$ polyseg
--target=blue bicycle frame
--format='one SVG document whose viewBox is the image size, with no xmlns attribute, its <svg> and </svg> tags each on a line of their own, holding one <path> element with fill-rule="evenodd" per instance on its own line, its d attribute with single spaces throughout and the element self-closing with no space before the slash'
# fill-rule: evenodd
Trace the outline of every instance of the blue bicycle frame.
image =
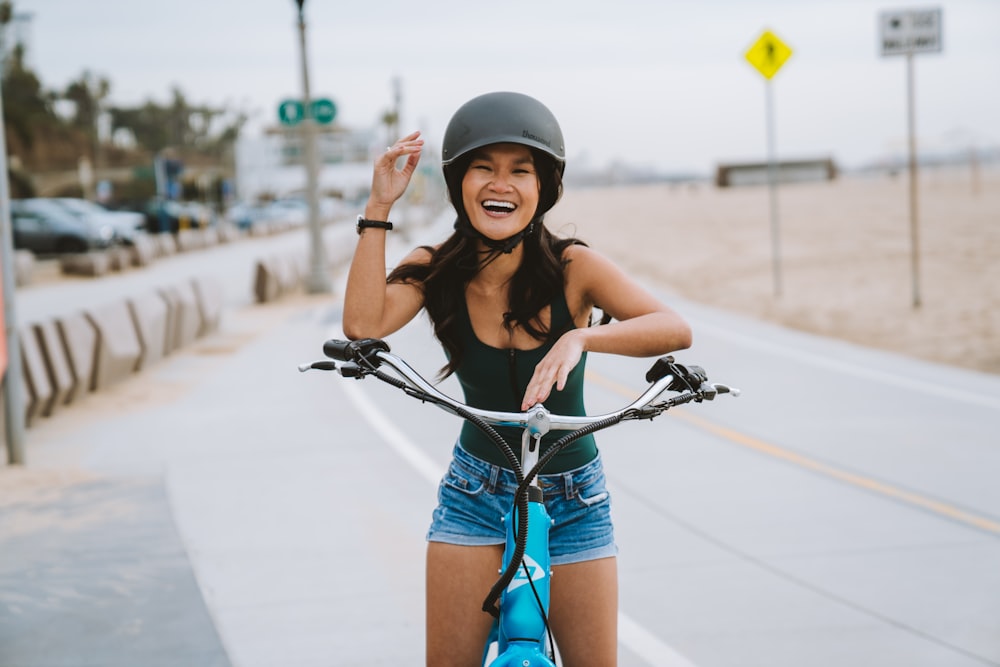
<svg viewBox="0 0 1000 667">
<path fill-rule="evenodd" d="M 500 601 L 501 616 L 495 624 L 484 650 L 483 665 L 486 665 L 491 644 L 496 641 L 498 654 L 490 667 L 517 666 L 555 667 L 555 663 L 548 658 L 545 651 L 548 630 L 547 621 L 549 605 L 551 576 L 549 546 L 549 534 L 551 520 L 542 500 L 541 492 L 534 480 L 529 492 L 527 541 L 522 561 L 517 573 L 503 592 Z M 505 514 L 506 540 L 501 569 L 507 569 L 515 552 L 516 530 L 518 524 L 517 507 Z M 526 428 L 522 441 L 522 468 L 531 469 L 537 461 L 540 434 Z"/>
</svg>

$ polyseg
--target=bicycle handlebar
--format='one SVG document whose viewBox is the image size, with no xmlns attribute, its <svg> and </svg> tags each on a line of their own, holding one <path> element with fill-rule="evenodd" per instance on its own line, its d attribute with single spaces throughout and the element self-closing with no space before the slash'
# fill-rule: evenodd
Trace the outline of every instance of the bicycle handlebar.
<svg viewBox="0 0 1000 667">
<path fill-rule="evenodd" d="M 369 338 L 350 341 L 332 339 L 325 342 L 322 349 L 325 355 L 342 364 L 324 360 L 298 366 L 300 370 L 336 370 L 344 377 L 361 378 L 372 375 L 444 410 L 456 415 L 466 417 L 470 414 L 494 426 L 529 428 L 533 436 L 543 435 L 551 430 L 573 430 L 607 421 L 614 423 L 626 419 L 650 419 L 673 407 L 693 401 L 713 400 L 717 394 L 731 393 L 737 397 L 740 390 L 718 383 L 708 382 L 704 369 L 698 366 L 678 364 L 671 355 L 658 359 L 646 374 L 646 379 L 651 383 L 648 389 L 631 403 L 618 411 L 592 416 L 569 416 L 550 413 L 543 405 L 538 404 L 523 412 L 510 412 L 487 410 L 466 405 L 441 392 L 398 356 L 391 353 L 389 345 L 383 340 Z M 677 395 L 658 403 L 653 402 L 667 390 L 679 391 Z M 399 380 L 378 371 L 385 365 L 395 372 Z"/>
</svg>

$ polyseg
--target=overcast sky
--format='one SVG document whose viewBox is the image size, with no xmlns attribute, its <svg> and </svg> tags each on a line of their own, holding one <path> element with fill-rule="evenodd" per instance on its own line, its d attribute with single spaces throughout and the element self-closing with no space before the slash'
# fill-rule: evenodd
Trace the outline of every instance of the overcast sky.
<svg viewBox="0 0 1000 667">
<path fill-rule="evenodd" d="M 371 127 L 392 104 L 393 78 L 402 81 L 403 128 L 421 129 L 436 146 L 453 111 L 471 96 L 493 90 L 517 90 L 538 97 L 555 112 L 563 127 L 570 160 L 596 166 L 615 161 L 673 171 L 710 172 L 718 162 L 767 158 L 765 79 L 744 60 L 744 53 L 766 28 L 792 47 L 793 55 L 772 80 L 777 153 L 783 159 L 831 156 L 845 167 L 857 166 L 894 154 L 906 154 L 906 58 L 880 56 L 878 15 L 887 10 L 940 7 L 943 14 L 943 52 L 914 57 L 917 125 L 920 149 L 953 150 L 970 146 L 1000 146 L 1000 0 L 954 0 L 913 4 L 867 0 L 710 0 L 682 2 L 663 0 L 511 0 L 501 3 L 404 0 L 353 1 L 307 0 L 308 50 L 313 97 L 331 97 L 338 106 L 338 121 L 352 127 Z M 147 99 L 167 101 L 171 87 L 178 86 L 191 102 L 242 107 L 253 116 L 252 131 L 276 120 L 279 101 L 302 94 L 294 0 L 14 0 L 15 11 L 30 14 L 31 62 L 48 88 L 60 88 L 87 69 L 112 81 L 112 104 L 137 104 Z"/>
</svg>

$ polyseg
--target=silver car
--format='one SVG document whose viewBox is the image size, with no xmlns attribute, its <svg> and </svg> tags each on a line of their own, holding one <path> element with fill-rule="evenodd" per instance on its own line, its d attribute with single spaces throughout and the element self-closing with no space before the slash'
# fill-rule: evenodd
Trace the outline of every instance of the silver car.
<svg viewBox="0 0 1000 667">
<path fill-rule="evenodd" d="M 52 198 L 51 201 L 62 207 L 75 217 L 88 219 L 95 223 L 102 224 L 109 224 L 113 229 L 117 240 L 127 245 L 133 245 L 136 235 L 144 232 L 145 224 L 145 217 L 142 213 L 123 211 L 115 211 L 109 210 L 96 203 L 80 198 Z"/>
<path fill-rule="evenodd" d="M 29 250 L 37 254 L 57 254 L 86 252 L 90 250 L 107 248 L 115 243 L 115 234 L 113 226 L 107 223 L 77 217 L 71 214 L 63 207 L 49 199 L 41 198 L 10 200 L 10 209 L 14 244 L 15 248 Z"/>
</svg>

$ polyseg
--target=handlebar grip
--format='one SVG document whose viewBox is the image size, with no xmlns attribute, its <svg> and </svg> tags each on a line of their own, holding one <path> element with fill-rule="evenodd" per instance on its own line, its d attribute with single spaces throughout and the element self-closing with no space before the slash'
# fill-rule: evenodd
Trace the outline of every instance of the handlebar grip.
<svg viewBox="0 0 1000 667">
<path fill-rule="evenodd" d="M 694 365 L 683 365 L 675 362 L 673 356 L 666 356 L 657 360 L 647 373 L 645 377 L 647 382 L 654 382 L 668 375 L 673 375 L 674 379 L 667 388 L 675 391 L 687 390 L 697 390 L 707 379 L 707 375 L 702 367 Z"/>
<path fill-rule="evenodd" d="M 374 352 L 379 350 L 388 352 L 390 348 L 382 339 L 366 338 L 352 341 L 333 339 L 327 340 L 323 346 L 323 351 L 326 356 L 341 361 L 355 361 L 366 358 Z"/>
<path fill-rule="evenodd" d="M 323 352 L 326 356 L 339 361 L 349 361 L 353 358 L 353 354 L 349 349 L 352 341 L 339 340 L 335 339 L 329 339 L 323 345 Z"/>
</svg>

